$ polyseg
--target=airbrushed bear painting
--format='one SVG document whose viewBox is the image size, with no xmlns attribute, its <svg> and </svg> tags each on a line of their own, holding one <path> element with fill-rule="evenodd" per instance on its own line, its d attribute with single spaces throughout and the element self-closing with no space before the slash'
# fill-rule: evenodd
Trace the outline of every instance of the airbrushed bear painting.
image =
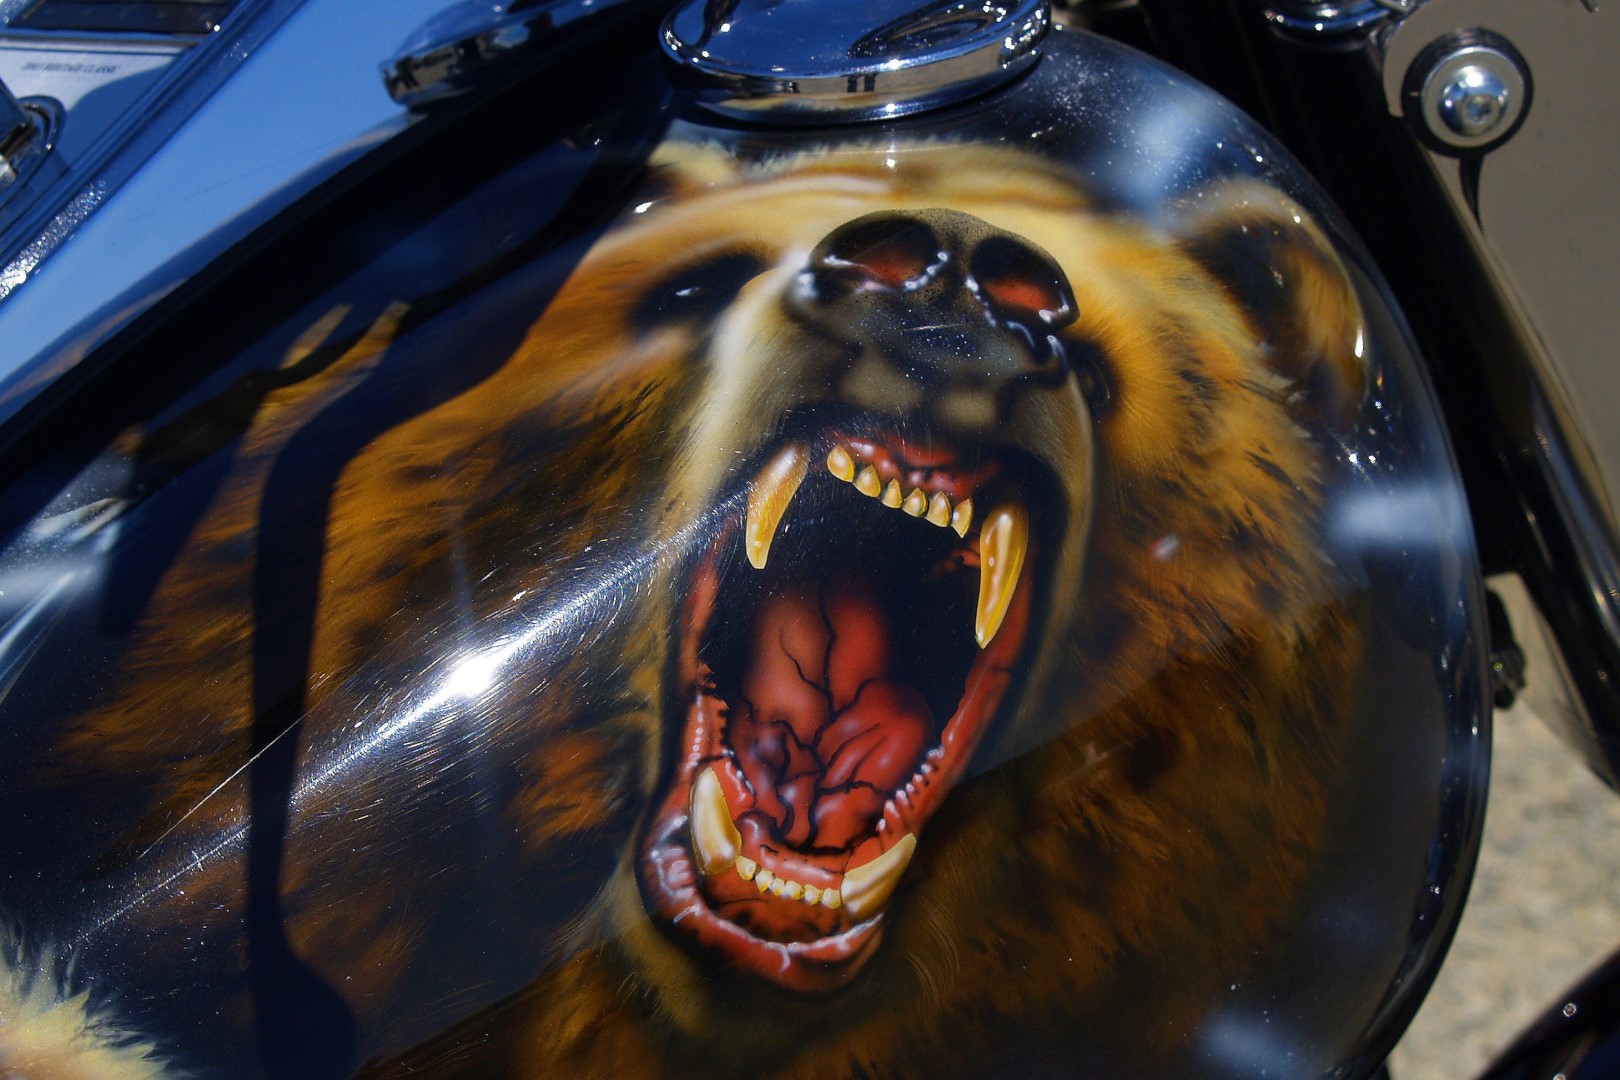
<svg viewBox="0 0 1620 1080">
<path fill-rule="evenodd" d="M 0 993 L 0 1073 L 34 1076 L 294 1075 L 284 1056 L 330 1044 L 332 1072 L 376 1076 L 709 1076 L 854 1077 L 1149 1072 L 1179 1052 L 1215 994 L 1236 981 L 1292 913 L 1322 838 L 1358 664 L 1357 594 L 1326 553 L 1322 532 L 1331 457 L 1367 386 L 1359 301 L 1325 235 L 1289 196 L 1255 179 L 1215 182 L 1152 223 L 1096 200 L 1064 167 L 1010 148 L 926 142 L 743 159 L 723 148 L 675 141 L 657 151 L 644 189 L 589 248 L 497 367 L 456 394 L 352 441 L 315 511 L 317 548 L 268 565 L 312 567 L 307 663 L 287 741 L 265 740 L 266 597 L 284 590 L 255 546 L 289 520 L 266 510 L 352 411 L 382 408 L 377 376 L 390 364 L 454 365 L 464 344 L 454 312 L 408 326 L 388 309 L 312 373 L 266 395 L 237 440 L 209 459 L 213 486 L 98 672 L 40 735 L 34 797 L 60 808 L 94 785 L 118 810 L 62 828 L 76 914 L 19 900 Z M 174 418 L 123 434 L 115 452 L 150 459 L 174 433 Z M 283 749 L 289 781 L 278 810 L 261 771 Z M 163 493 L 114 514 L 161 514 Z"/>
</svg>

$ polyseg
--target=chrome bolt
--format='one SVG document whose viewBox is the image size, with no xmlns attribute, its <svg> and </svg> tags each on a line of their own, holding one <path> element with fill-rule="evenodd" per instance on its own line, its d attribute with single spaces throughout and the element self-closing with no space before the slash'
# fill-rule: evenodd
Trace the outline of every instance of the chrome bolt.
<svg viewBox="0 0 1620 1080">
<path fill-rule="evenodd" d="M 1482 149 L 1510 131 L 1524 110 L 1528 81 L 1515 55 L 1510 57 L 1511 47 L 1501 48 L 1488 44 L 1468 44 L 1454 49 L 1434 59 L 1423 77 L 1421 93 L 1421 113 L 1425 126 L 1436 139 L 1456 149 Z"/>
<path fill-rule="evenodd" d="M 1455 77 L 1441 89 L 1438 104 L 1440 118 L 1449 129 L 1459 136 L 1470 138 L 1486 136 L 1499 127 L 1507 113 L 1510 97 L 1507 87 L 1497 74 L 1478 64 L 1469 64 L 1456 73 Z"/>
<path fill-rule="evenodd" d="M 0 81 L 0 203 L 9 198 L 46 158 L 51 146 L 57 123 L 57 115 L 45 99 L 35 98 L 16 99 Z"/>
</svg>

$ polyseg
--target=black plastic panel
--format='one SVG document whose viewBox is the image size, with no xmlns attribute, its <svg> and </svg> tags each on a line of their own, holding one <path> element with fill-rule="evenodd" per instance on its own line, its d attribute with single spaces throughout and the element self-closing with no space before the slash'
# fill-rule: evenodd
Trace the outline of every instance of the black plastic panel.
<svg viewBox="0 0 1620 1080">
<path fill-rule="evenodd" d="M 204 34 L 214 32 L 234 7 L 237 0 L 39 0 L 8 23 L 13 27 L 31 30 L 129 33 Z"/>
</svg>

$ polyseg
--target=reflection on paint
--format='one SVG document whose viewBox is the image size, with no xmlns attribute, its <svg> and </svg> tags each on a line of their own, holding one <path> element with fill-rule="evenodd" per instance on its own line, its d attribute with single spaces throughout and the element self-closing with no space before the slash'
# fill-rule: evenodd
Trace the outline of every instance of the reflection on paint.
<svg viewBox="0 0 1620 1080">
<path fill-rule="evenodd" d="M 1152 220 L 1105 208 L 1063 167 L 999 147 L 898 142 L 749 164 L 713 148 L 672 142 L 620 220 L 585 253 L 499 366 L 412 412 L 396 401 L 457 363 L 479 302 L 412 324 L 398 306 L 373 319 L 337 304 L 292 338 L 273 386 L 258 371 L 176 420 L 125 433 L 109 456 L 144 457 L 160 434 L 196 456 L 100 535 L 116 557 L 177 505 L 194 514 L 131 628 L 104 644 L 111 675 L 62 711 L 43 750 L 95 785 L 127 775 L 119 836 L 76 925 L 51 928 L 84 951 L 181 925 L 210 948 L 192 957 L 242 1017 L 254 1014 L 236 962 L 207 967 L 271 908 L 289 949 L 367 1030 L 456 998 L 502 1003 L 387 1063 L 401 1071 L 448 1059 L 480 1074 L 733 1072 L 767 1061 L 787 1075 L 932 1072 L 1013 1059 L 1032 1028 L 1066 1030 L 1104 1056 L 1116 1049 L 1103 1005 L 1130 984 L 1146 1031 L 1181 1024 L 1288 921 L 1323 838 L 1358 665 L 1357 594 L 1326 551 L 1367 541 L 1367 511 L 1338 492 L 1366 382 L 1361 307 L 1329 243 L 1301 207 L 1259 181 L 1217 183 Z M 521 978 L 497 985 L 440 934 L 486 934 Z M 256 389 L 243 431 L 211 435 L 247 386 Z"/>
</svg>

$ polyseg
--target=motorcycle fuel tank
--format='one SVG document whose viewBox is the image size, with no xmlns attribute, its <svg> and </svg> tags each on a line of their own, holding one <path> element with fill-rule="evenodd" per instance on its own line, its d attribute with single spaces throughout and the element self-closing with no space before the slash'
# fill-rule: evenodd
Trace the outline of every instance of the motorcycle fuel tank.
<svg viewBox="0 0 1620 1080">
<path fill-rule="evenodd" d="M 1477 843 L 1488 737 L 1477 566 L 1457 472 L 1419 364 L 1377 274 L 1316 187 L 1250 120 L 1188 78 L 1107 40 L 1047 29 L 1043 6 L 833 12 L 804 31 L 799 4 L 689 6 L 663 24 L 675 91 L 651 56 L 599 58 L 473 104 L 375 169 L 356 173 L 161 304 L 12 439 L 0 502 L 0 905 L 8 915 L 0 995 L 0 1070 L 22 1061 L 92 1076 L 1303 1076 L 1371 1073 L 1415 1008 L 1455 924 Z M 585 105 L 529 111 L 558 85 L 593 90 Z"/>
</svg>

